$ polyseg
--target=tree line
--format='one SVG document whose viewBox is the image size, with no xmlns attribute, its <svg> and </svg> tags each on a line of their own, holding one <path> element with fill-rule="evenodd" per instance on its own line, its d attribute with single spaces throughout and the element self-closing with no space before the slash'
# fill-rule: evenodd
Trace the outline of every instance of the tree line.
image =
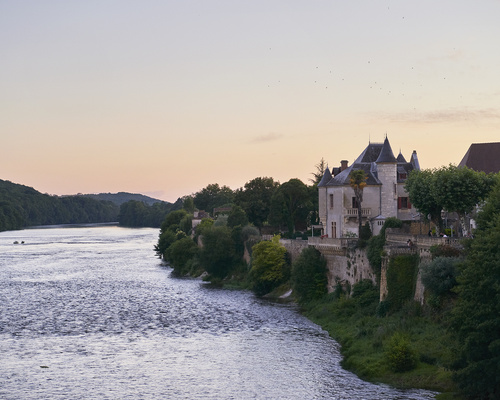
<svg viewBox="0 0 500 400">
<path fill-rule="evenodd" d="M 60 197 L 43 194 L 30 187 L 13 183 L 9 181 L 0 180 L 0 231 L 20 229 L 29 226 L 60 224 L 89 223 L 114 222 L 118 220 L 119 207 L 112 202 L 95 200 L 81 195 Z"/>
</svg>

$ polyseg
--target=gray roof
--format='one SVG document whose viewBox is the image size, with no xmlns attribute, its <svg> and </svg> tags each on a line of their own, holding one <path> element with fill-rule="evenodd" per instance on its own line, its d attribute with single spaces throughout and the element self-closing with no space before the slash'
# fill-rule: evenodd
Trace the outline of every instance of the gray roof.
<svg viewBox="0 0 500 400">
<path fill-rule="evenodd" d="M 360 169 L 364 170 L 367 176 L 367 185 L 381 185 L 382 183 L 378 178 L 377 163 L 384 162 L 393 162 L 398 164 L 397 169 L 399 173 L 408 173 L 416 167 L 411 163 L 406 162 L 403 156 L 398 157 L 399 161 L 393 155 L 391 147 L 387 138 L 383 143 L 370 143 L 357 158 L 352 165 L 332 178 L 329 170 L 324 172 L 326 173 L 318 186 L 339 186 L 350 185 L 350 180 L 349 176 L 351 171 Z M 328 180 L 327 171 L 330 178 Z"/>
<path fill-rule="evenodd" d="M 328 165 L 321 180 L 318 185 L 318 187 L 326 186 L 329 181 L 333 178 L 328 167 Z"/>
<path fill-rule="evenodd" d="M 396 163 L 397 161 L 393 153 L 387 137 L 386 137 L 384 141 L 382 149 L 376 161 L 378 163 Z"/>
</svg>

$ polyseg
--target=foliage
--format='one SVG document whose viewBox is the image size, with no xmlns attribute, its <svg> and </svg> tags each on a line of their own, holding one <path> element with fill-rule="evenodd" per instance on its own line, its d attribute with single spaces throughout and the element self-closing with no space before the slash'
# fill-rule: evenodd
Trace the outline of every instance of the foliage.
<svg viewBox="0 0 500 400">
<path fill-rule="evenodd" d="M 491 174 L 487 175 L 483 172 L 478 172 L 466 167 L 458 167 L 452 165 L 432 170 L 415 170 L 410 173 L 405 184 L 405 188 L 409 195 L 411 201 L 418 210 L 425 215 L 429 215 L 441 232 L 443 227 L 441 216 L 441 210 L 458 213 L 462 221 L 462 226 L 465 214 L 472 212 L 475 206 L 485 199 L 497 179 L 495 175 Z"/>
<path fill-rule="evenodd" d="M 211 213 L 213 212 L 214 208 L 221 207 L 233 203 L 234 197 L 234 193 L 229 187 L 225 186 L 220 187 L 218 184 L 210 184 L 193 195 L 194 206 L 200 210 L 204 210 Z"/>
<path fill-rule="evenodd" d="M 289 267 L 286 262 L 286 248 L 279 243 L 279 235 L 273 237 L 272 241 L 262 241 L 253 246 L 252 251 L 252 261 L 250 273 L 250 280 L 252 285 L 252 289 L 257 295 L 261 296 L 270 292 L 288 279 L 290 274 Z"/>
<path fill-rule="evenodd" d="M 307 247 L 302 252 L 295 262 L 292 265 L 292 269 L 291 282 L 294 294 L 299 303 L 303 303 L 320 298 L 326 294 L 328 281 L 327 276 L 327 265 L 325 259 L 318 250 L 313 247 Z"/>
<path fill-rule="evenodd" d="M 165 252 L 169 247 L 172 244 L 177 240 L 176 234 L 175 232 L 170 230 L 166 230 L 166 231 L 160 233 L 157 245 L 155 245 L 155 251 L 157 255 L 161 257 L 165 257 Z"/>
<path fill-rule="evenodd" d="M 467 395 L 479 399 L 495 399 L 500 398 L 500 265 L 500 184 L 497 184 L 489 197 L 485 206 L 478 219 L 478 228 L 473 239 L 469 245 L 467 256 L 458 279 L 458 301 L 453 313 L 452 328 L 457 332 L 461 345 L 458 358 L 455 367 L 456 371 L 455 378 L 463 392 Z"/>
<path fill-rule="evenodd" d="M 189 262 L 197 255 L 198 251 L 198 247 L 190 237 L 184 237 L 178 240 L 177 240 L 171 244 L 168 248 L 165 253 L 165 258 L 170 264 L 173 268 L 175 273 L 179 275 L 186 275 L 189 271 Z"/>
<path fill-rule="evenodd" d="M 323 157 L 322 157 L 319 163 L 315 165 L 316 171 L 310 174 L 314 175 L 313 176 L 313 179 L 309 179 L 313 186 L 317 186 L 320 182 L 324 175 L 325 171 L 327 167 L 327 164 Z"/>
<path fill-rule="evenodd" d="M 416 366 L 417 360 L 415 352 L 411 346 L 411 342 L 408 336 L 400 332 L 396 332 L 389 340 L 386 352 L 387 361 L 391 370 L 394 372 L 403 372 L 413 370 Z"/>
<path fill-rule="evenodd" d="M 387 228 L 400 228 L 402 225 L 402 221 L 398 219 L 393 217 L 386 218 L 386 220 L 379 234 L 370 238 L 368 242 L 367 251 L 367 257 L 370 264 L 377 276 L 377 279 L 380 280 L 383 247 L 384 247 L 386 241 L 385 236 L 385 232 Z"/>
<path fill-rule="evenodd" d="M 425 288 L 431 291 L 434 295 L 439 296 L 449 293 L 456 284 L 457 283 L 456 278 L 458 273 L 457 269 L 457 265 L 460 261 L 460 259 L 447 257 L 437 257 L 429 263 L 421 264 L 421 278 Z"/>
<path fill-rule="evenodd" d="M 237 261 L 235 249 L 235 244 L 232 235 L 231 229 L 226 226 L 214 227 L 212 229 L 205 231 L 202 237 L 203 246 L 200 252 L 200 264 L 209 274 L 216 278 L 221 279 L 225 278 L 230 272 Z"/>
<path fill-rule="evenodd" d="M 90 223 L 113 222 L 118 220 L 119 206 L 109 201 L 98 200 L 81 195 L 60 197 L 43 194 L 30 187 L 13 183 L 8 181 L 0 180 L 0 231 L 18 229 L 28 226 L 62 224 Z"/>
<path fill-rule="evenodd" d="M 380 294 L 378 287 L 374 286 L 372 281 L 369 279 L 363 279 L 353 285 L 352 290 L 352 298 L 356 299 L 361 307 L 367 307 L 371 304 L 379 300 Z"/>
<path fill-rule="evenodd" d="M 435 197 L 438 203 L 442 205 L 443 209 L 450 212 L 455 212 L 463 217 L 466 213 L 470 213 L 488 194 L 491 190 L 494 181 L 493 174 L 487 175 L 483 172 L 475 171 L 466 167 L 458 167 L 452 165 L 438 169 L 435 173 L 436 177 L 433 189 Z"/>
<path fill-rule="evenodd" d="M 187 213 L 192 214 L 195 210 L 193 197 L 189 196 L 185 196 L 183 199 L 182 207 Z"/>
<path fill-rule="evenodd" d="M 233 206 L 231 211 L 228 216 L 227 223 L 230 228 L 232 228 L 238 225 L 242 227 L 247 225 L 248 223 L 248 218 L 244 210 L 239 206 Z"/>
<path fill-rule="evenodd" d="M 291 179 L 280 186 L 273 195 L 271 202 L 271 208 L 269 218 L 269 223 L 282 227 L 286 227 L 289 233 L 293 233 L 296 229 L 305 230 L 307 226 L 307 219 L 309 214 L 312 209 L 312 204 L 307 186 L 303 182 L 298 179 Z"/>
<path fill-rule="evenodd" d="M 430 247 L 430 251 L 433 259 L 439 257 L 452 257 L 457 258 L 461 256 L 463 252 L 459 249 L 455 247 L 445 244 L 438 244 L 440 245 L 435 245 Z"/>
<path fill-rule="evenodd" d="M 166 215 L 178 206 L 178 204 L 172 204 L 164 202 L 157 202 L 151 205 L 149 205 L 141 201 L 134 200 L 130 200 L 120 206 L 120 213 L 118 217 L 121 226 L 134 227 L 146 227 L 159 228 Z"/>
<path fill-rule="evenodd" d="M 438 231 L 442 231 L 443 225 L 441 214 L 443 207 L 436 197 L 435 195 L 434 188 L 436 185 L 436 177 L 435 170 L 425 169 L 427 170 L 415 170 L 411 171 L 405 183 L 405 189 L 407 192 L 412 203 L 425 217 L 430 216 L 431 221 L 433 221 L 438 228 Z"/>
<path fill-rule="evenodd" d="M 417 268 L 419 260 L 417 255 L 401 255 L 390 258 L 386 273 L 388 294 L 386 300 L 389 304 L 392 311 L 400 310 L 404 303 L 410 300 L 414 297 L 415 287 L 417 275 Z"/>
<path fill-rule="evenodd" d="M 279 183 L 268 177 L 258 177 L 244 184 L 244 188 L 238 189 L 235 193 L 235 203 L 243 209 L 247 215 L 249 222 L 255 225 L 256 227 L 261 228 L 268 219 L 271 205 L 271 199 L 274 193 L 279 186 Z"/>
</svg>

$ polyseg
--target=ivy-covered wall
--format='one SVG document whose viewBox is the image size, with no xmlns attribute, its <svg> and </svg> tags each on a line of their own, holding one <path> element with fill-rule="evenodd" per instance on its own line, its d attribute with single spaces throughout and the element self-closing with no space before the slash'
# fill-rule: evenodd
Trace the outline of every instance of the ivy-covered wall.
<svg viewBox="0 0 500 400">
<path fill-rule="evenodd" d="M 387 296 L 384 300 L 388 302 L 389 307 L 394 310 L 400 309 L 404 303 L 414 299 L 418 272 L 419 258 L 417 254 L 408 254 L 406 255 L 399 255 L 390 258 L 387 267 L 386 275 L 387 285 Z"/>
</svg>

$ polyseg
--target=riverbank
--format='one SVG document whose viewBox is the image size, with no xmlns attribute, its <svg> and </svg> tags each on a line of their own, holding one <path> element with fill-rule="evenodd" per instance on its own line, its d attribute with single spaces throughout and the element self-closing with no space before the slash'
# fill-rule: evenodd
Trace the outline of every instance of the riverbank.
<svg viewBox="0 0 500 400">
<path fill-rule="evenodd" d="M 370 382 L 388 384 L 397 388 L 419 388 L 438 392 L 436 399 L 462 399 L 456 393 L 456 387 L 449 367 L 453 361 L 454 351 L 457 344 L 446 328 L 446 315 L 431 315 L 417 303 L 410 303 L 399 312 L 383 317 L 376 316 L 378 300 L 370 300 L 370 294 L 360 298 L 337 298 L 332 294 L 320 301 L 305 305 L 302 309 L 303 314 L 327 331 L 340 344 L 343 357 L 342 367 L 355 373 L 361 378 Z M 405 337 L 409 345 L 409 352 L 413 358 L 414 365 L 406 371 L 396 371 L 391 368 L 389 356 L 394 337 Z"/>
<path fill-rule="evenodd" d="M 454 338 L 446 331 L 446 311 L 437 312 L 424 308 L 417 303 L 409 303 L 399 312 L 381 317 L 376 315 L 379 302 L 376 288 L 370 288 L 356 297 L 347 298 L 343 295 L 332 293 L 319 300 L 301 306 L 301 313 L 325 330 L 341 345 L 342 367 L 347 370 L 353 372 L 365 381 L 386 384 L 399 389 L 424 389 L 436 392 L 436 400 L 458 400 L 464 399 L 456 394 L 456 388 L 449 367 L 453 361 L 453 354 L 455 346 Z M 389 366 L 387 356 L 390 340 L 396 334 L 401 334 L 408 338 L 411 344 L 411 349 L 415 357 L 415 368 L 402 372 L 393 372 Z M 265 297 L 279 302 L 286 301 L 294 301 L 293 294 L 289 295 L 290 285 L 283 285 Z M 243 289 L 248 288 L 243 281 L 231 280 L 223 283 L 222 287 L 229 289 Z"/>
</svg>

